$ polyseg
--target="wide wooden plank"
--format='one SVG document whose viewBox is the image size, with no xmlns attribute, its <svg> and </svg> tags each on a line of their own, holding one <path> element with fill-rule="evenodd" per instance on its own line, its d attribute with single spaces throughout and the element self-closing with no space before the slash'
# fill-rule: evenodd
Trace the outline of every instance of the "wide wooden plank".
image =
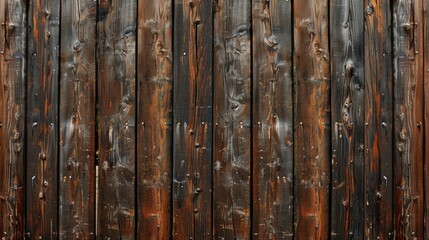
<svg viewBox="0 0 429 240">
<path fill-rule="evenodd" d="M 0 2 L 0 84 L 1 88 L 0 93 L 0 235 L 2 239 L 24 239 L 24 205 L 25 201 L 24 196 L 24 161 L 25 105 L 25 75 L 26 23 L 27 5 L 25 1 L 19 0 L 5 0 Z"/>
<path fill-rule="evenodd" d="M 60 95 L 60 131 L 59 152 L 60 156 L 59 185 L 59 238 L 64 239 L 95 239 L 95 233 L 95 114 L 96 110 L 95 97 L 96 63 L 95 65 L 96 41 L 95 29 L 97 6 L 95 0 L 61 0 L 61 37 L 60 54 L 61 58 Z"/>
<path fill-rule="evenodd" d="M 423 109 L 423 17 L 422 19 L 423 0 L 399 0 L 394 2 L 393 12 L 395 52 L 394 61 L 394 108 L 395 114 L 394 119 L 395 127 L 394 131 L 395 147 L 394 151 L 395 161 L 394 201 L 394 221 L 396 233 L 396 237 L 400 239 L 423 239 L 424 202 L 423 173 L 424 142 Z"/>
<path fill-rule="evenodd" d="M 98 20 L 97 31 L 98 47 L 97 51 L 98 69 L 98 90 L 97 94 L 98 106 L 98 118 L 97 126 L 98 130 L 99 176 L 98 237 L 102 239 L 108 238 L 113 239 L 135 239 L 135 149 L 136 91 L 136 32 L 137 0 L 99 0 L 98 5 Z"/>
<path fill-rule="evenodd" d="M 293 184 L 294 174 L 293 124 L 293 120 L 292 51 L 293 46 L 292 1 L 276 0 L 267 1 L 263 0 L 252 0 L 253 12 L 252 16 L 253 24 L 253 124 L 253 210 L 252 218 L 253 234 L 254 239 L 293 239 L 294 223 L 293 216 L 294 212 L 293 199 L 294 193 Z"/>
<path fill-rule="evenodd" d="M 213 171 L 214 183 L 213 203 L 214 239 L 249 239 L 251 232 L 250 218 L 251 206 L 251 187 L 250 183 L 251 177 L 251 131 L 250 127 L 251 99 L 251 35 L 250 31 L 251 23 L 251 0 L 220 0 L 215 2 L 214 31 L 214 67 L 213 71 L 214 81 L 214 157 L 213 162 L 215 167 Z"/>
<path fill-rule="evenodd" d="M 173 143 L 173 238 L 178 239 L 212 239 L 212 210 L 211 206 L 212 198 L 211 188 L 212 182 L 212 76 L 212 1 L 176 0 L 174 4 L 174 64 Z"/>
<path fill-rule="evenodd" d="M 295 190 L 294 206 L 295 212 L 295 239 L 327 239 L 329 235 L 329 202 L 330 164 L 331 160 L 330 153 L 330 97 L 329 45 L 328 0 L 303 0 L 294 2 L 294 78 L 295 85 L 294 124 Z"/>
<path fill-rule="evenodd" d="M 423 0 L 423 4 L 424 14 L 423 18 L 424 44 L 424 91 L 424 114 L 425 136 L 425 180 L 424 184 L 425 188 L 425 214 L 424 218 L 425 226 L 424 225 L 425 230 L 424 235 L 425 239 L 429 239 L 429 0 Z"/>
<path fill-rule="evenodd" d="M 137 141 L 138 205 L 138 235 L 140 239 L 169 239 L 171 235 L 171 172 L 172 156 L 171 152 L 172 142 L 172 16 L 172 0 L 145 0 L 139 2 L 138 9 L 138 78 Z"/>
<path fill-rule="evenodd" d="M 365 108 L 364 73 L 364 56 L 363 1 L 330 0 L 330 13 L 331 73 L 332 80 L 331 84 L 332 124 L 332 162 L 331 175 L 332 179 L 331 218 L 331 239 L 363 239 L 364 230 L 364 193 L 364 112 Z"/>
<path fill-rule="evenodd" d="M 26 177 L 26 236 L 30 238 L 53 239 L 58 237 L 58 141 L 59 77 L 59 34 L 60 12 L 60 2 L 53 0 L 37 0 L 29 2 L 29 14 L 28 39 L 28 53 L 27 86 L 28 92 L 27 105 L 28 109 L 27 118 L 27 124 Z"/>
<path fill-rule="evenodd" d="M 365 187 L 365 229 L 364 233 L 366 239 L 386 239 L 393 238 L 394 234 L 393 223 L 393 213 L 392 209 L 393 203 L 393 130 L 393 72 L 391 30 L 389 29 L 391 25 L 391 5 L 390 1 L 384 1 L 366 0 L 364 4 L 365 12 L 365 39 L 364 43 L 365 55 L 365 147 L 365 166 Z"/>
</svg>

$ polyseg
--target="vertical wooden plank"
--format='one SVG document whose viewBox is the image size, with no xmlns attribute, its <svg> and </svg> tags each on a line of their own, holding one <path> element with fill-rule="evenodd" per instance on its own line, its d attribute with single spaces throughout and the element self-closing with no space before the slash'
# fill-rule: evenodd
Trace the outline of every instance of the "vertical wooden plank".
<svg viewBox="0 0 429 240">
<path fill-rule="evenodd" d="M 27 86 L 28 92 L 27 105 L 28 109 L 27 120 L 27 143 L 26 200 L 26 236 L 30 238 L 53 239 L 58 237 L 58 131 L 58 110 L 59 80 L 58 76 L 59 68 L 59 44 L 60 2 L 53 0 L 37 0 L 30 1 L 28 35 L 28 57 Z"/>
<path fill-rule="evenodd" d="M 364 87 L 364 59 L 363 10 L 363 1 L 356 1 L 330 0 L 330 12 L 331 74 L 332 78 L 331 87 L 332 120 L 333 124 L 332 133 L 332 162 L 331 175 L 332 179 L 331 220 L 331 238 L 336 239 L 362 239 L 364 232 L 364 197 L 364 152 L 364 112 L 365 108 Z"/>
<path fill-rule="evenodd" d="M 146 239 L 169 239 L 171 235 L 171 164 L 172 131 L 171 127 L 172 121 L 172 21 L 172 0 L 145 0 L 139 2 L 138 9 L 138 103 L 137 138 L 138 206 L 138 237 Z"/>
<path fill-rule="evenodd" d="M 25 1 L 19 0 L 0 1 L 0 84 L 1 88 L 0 93 L 0 202 L 0 235 L 2 239 L 23 239 L 24 235 L 24 154 L 23 152 L 25 127 L 25 61 L 26 33 L 25 29 L 26 25 L 26 11 L 27 5 Z"/>
<path fill-rule="evenodd" d="M 293 46 L 292 1 L 268 0 L 253 0 L 253 6 L 253 129 L 253 223 L 253 238 L 258 239 L 293 239 L 294 219 L 293 197 L 294 193 L 293 184 L 293 127 L 292 50 Z"/>
<path fill-rule="evenodd" d="M 100 239 L 135 239 L 135 119 L 136 98 L 135 93 L 136 49 L 136 30 L 137 0 L 131 0 L 123 1 L 119 0 L 98 0 L 98 51 L 98 123 L 99 165 L 100 163 L 99 187 L 98 234 Z"/>
<path fill-rule="evenodd" d="M 294 54 L 295 98 L 294 112 L 295 126 L 294 144 L 295 150 L 295 229 L 296 239 L 327 239 L 329 235 L 329 216 L 330 150 L 330 83 L 329 58 L 328 0 L 303 0 L 294 2 L 294 42 L 295 50 Z"/>
<path fill-rule="evenodd" d="M 395 69 L 394 74 L 394 86 L 395 128 L 394 132 L 395 136 L 395 157 L 394 220 L 396 233 L 396 237 L 400 239 L 407 238 L 423 239 L 423 224 L 424 216 L 423 200 L 424 195 L 423 188 L 423 160 L 424 154 L 423 137 L 424 133 L 423 118 L 423 20 L 422 16 L 423 0 L 398 0 L 394 2 L 393 16 L 394 18 L 394 35 L 395 49 L 394 65 Z"/>
<path fill-rule="evenodd" d="M 178 239 L 212 239 L 212 212 L 211 208 L 212 196 L 211 190 L 212 180 L 212 74 L 212 1 L 188 0 L 176 0 L 174 4 L 174 68 L 173 149 L 173 238 Z"/>
<path fill-rule="evenodd" d="M 214 168 L 213 172 L 214 182 L 213 211 L 214 219 L 214 239 L 250 239 L 251 187 L 250 183 L 251 177 L 251 136 L 250 131 L 251 95 L 251 35 L 250 31 L 251 25 L 251 0 L 220 0 L 215 2 L 214 31 L 214 45 L 215 49 L 214 62 L 214 117 L 215 121 L 214 132 Z"/>
<path fill-rule="evenodd" d="M 365 173 L 365 239 L 390 239 L 394 237 L 393 224 L 393 154 L 394 150 L 393 139 L 393 80 L 392 76 L 393 72 L 391 32 L 391 2 L 387 1 L 365 0 L 364 6 L 365 16 L 365 88 L 365 150 Z"/>
<path fill-rule="evenodd" d="M 96 108 L 95 103 L 95 61 L 96 41 L 95 34 L 96 12 L 97 6 L 95 0 L 62 0 L 61 15 L 61 55 L 60 118 L 60 139 L 59 144 L 60 148 L 59 193 L 59 238 L 64 239 L 95 239 L 95 234 L 95 113 Z"/>
<path fill-rule="evenodd" d="M 424 112 L 425 140 L 424 138 L 425 144 L 425 180 L 424 184 L 425 188 L 425 214 L 424 218 L 425 226 L 425 230 L 424 235 L 425 239 L 429 239 L 429 0 L 423 0 L 424 8 L 423 24 L 424 36 L 423 34 L 424 44 L 424 71 Z"/>
</svg>

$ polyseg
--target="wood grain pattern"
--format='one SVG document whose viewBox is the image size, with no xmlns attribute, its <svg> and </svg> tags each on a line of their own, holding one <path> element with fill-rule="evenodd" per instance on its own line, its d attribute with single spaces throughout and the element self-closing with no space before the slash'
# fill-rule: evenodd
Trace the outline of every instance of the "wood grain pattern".
<svg viewBox="0 0 429 240">
<path fill-rule="evenodd" d="M 294 125 L 295 188 L 295 239 L 327 239 L 329 235 L 329 218 L 330 156 L 330 97 L 329 45 L 328 0 L 304 0 L 294 2 L 294 80 L 295 84 Z"/>
<path fill-rule="evenodd" d="M 137 124 L 137 157 L 138 187 L 137 191 L 138 197 L 138 226 L 137 230 L 139 238 L 150 239 L 171 239 L 171 178 L 172 174 L 171 170 L 172 158 L 171 150 L 172 144 L 172 52 L 172 0 L 147 0 L 139 2 L 138 8 L 138 81 Z"/>
<path fill-rule="evenodd" d="M 0 92 L 0 235 L 2 239 L 23 239 L 24 235 L 24 210 L 25 206 L 24 191 L 24 147 L 25 125 L 25 84 L 26 30 L 25 32 L 26 22 L 27 4 L 21 0 L 0 1 L 0 86 L 2 86 Z"/>
<path fill-rule="evenodd" d="M 423 181 L 423 170 L 424 144 L 423 139 L 424 135 L 423 116 L 423 35 L 422 0 L 396 0 L 393 7 L 395 53 L 394 58 L 394 114 L 395 128 L 394 130 L 395 146 L 394 150 L 395 162 L 394 203 L 394 221 L 397 239 L 413 239 L 411 238 L 423 239 L 424 202 Z"/>
<path fill-rule="evenodd" d="M 98 145 L 100 170 L 99 177 L 98 236 L 102 239 L 135 239 L 135 149 L 136 91 L 135 74 L 136 70 L 136 32 L 137 0 L 122 1 L 118 0 L 99 0 L 98 5 L 98 24 L 97 28 L 98 34 L 98 96 Z"/>
<path fill-rule="evenodd" d="M 212 1 L 186 0 L 176 0 L 174 4 L 174 57 L 174 67 L 173 142 L 173 239 L 212 239 L 212 210 L 211 206 L 212 198 L 212 100 L 212 30 L 213 26 L 212 17 Z"/>
<path fill-rule="evenodd" d="M 251 35 L 250 31 L 251 23 L 251 0 L 215 1 L 214 32 L 214 48 L 215 48 L 213 73 L 214 77 L 214 117 L 215 121 L 214 132 L 214 168 L 213 173 L 214 181 L 213 192 L 214 238 L 219 239 L 250 239 L 251 187 L 250 183 L 251 177 L 251 131 L 250 127 L 251 99 Z"/>
<path fill-rule="evenodd" d="M 392 21 L 391 14 L 391 5 L 390 1 L 382 1 L 366 0 L 364 4 L 365 12 L 365 39 L 364 43 L 365 55 L 365 148 L 365 181 L 363 182 L 365 186 L 365 229 L 364 233 L 366 239 L 391 239 L 394 237 L 393 220 L 393 150 L 393 99 L 392 38 L 391 25 Z"/>
<path fill-rule="evenodd" d="M 95 55 L 96 49 L 95 27 L 97 6 L 95 0 L 63 0 L 61 8 L 61 47 L 60 108 L 60 148 L 59 152 L 60 156 L 59 185 L 59 238 L 64 239 L 95 239 L 95 117 L 96 107 L 95 103 L 96 71 Z"/>
<path fill-rule="evenodd" d="M 294 208 L 293 198 L 294 194 L 293 183 L 294 176 L 293 165 L 293 122 L 292 59 L 293 37 L 292 10 L 292 1 L 271 0 L 271 1 L 256 0 L 252 1 L 253 11 L 253 127 L 253 217 L 253 239 L 293 239 L 293 218 Z"/>
<path fill-rule="evenodd" d="M 331 72 L 332 80 L 331 84 L 332 134 L 332 195 L 331 202 L 332 206 L 331 211 L 331 239 L 362 239 L 364 232 L 364 204 L 364 165 L 364 115 L 365 111 L 364 70 L 364 54 L 363 43 L 364 39 L 363 24 L 363 1 L 330 0 L 330 11 Z"/>
<path fill-rule="evenodd" d="M 425 239 L 429 239 L 429 0 L 423 0 L 423 9 L 424 13 L 423 18 L 424 44 L 423 51 L 424 49 L 424 66 L 423 70 L 424 78 L 424 113 L 425 141 L 425 160 L 424 158 L 425 166 L 425 180 L 424 185 L 425 189 L 425 213 L 424 220 L 425 224 L 424 228 L 424 235 Z"/>
</svg>

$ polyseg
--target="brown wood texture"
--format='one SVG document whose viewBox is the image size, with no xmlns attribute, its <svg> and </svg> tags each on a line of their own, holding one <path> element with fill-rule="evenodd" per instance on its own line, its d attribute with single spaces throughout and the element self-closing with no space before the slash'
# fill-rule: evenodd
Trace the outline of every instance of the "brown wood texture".
<svg viewBox="0 0 429 240">
<path fill-rule="evenodd" d="M 70 27 L 61 27 L 60 67 L 60 115 L 59 166 L 59 239 L 95 239 L 95 127 L 95 117 L 96 107 L 95 103 L 96 71 L 95 55 L 96 51 L 96 20 L 97 6 L 94 0 L 62 0 L 61 5 L 61 25 Z"/>
<path fill-rule="evenodd" d="M 214 60 L 213 74 L 214 86 L 214 141 L 213 198 L 214 203 L 213 210 L 214 239 L 249 239 L 251 232 L 251 222 L 250 218 L 251 208 L 251 156 L 251 120 L 251 31 L 251 0 L 221 0 L 214 2 Z"/>
<path fill-rule="evenodd" d="M 295 179 L 294 185 L 295 189 L 294 199 L 295 223 L 295 239 L 327 239 L 329 235 L 329 212 L 330 164 L 331 160 L 330 153 L 330 96 L 329 45 L 329 17 L 328 13 L 329 7 L 327 0 L 304 0 L 294 2 L 294 80 L 295 101 L 294 108 L 294 157 Z"/>
<path fill-rule="evenodd" d="M 97 54 L 98 68 L 98 89 L 97 93 L 98 107 L 97 114 L 99 170 L 99 176 L 98 237 L 102 239 L 135 239 L 136 228 L 135 191 L 135 163 L 136 128 L 135 124 L 136 116 L 136 48 L 137 0 L 99 0 L 98 5 L 97 35 L 98 45 Z"/>
<path fill-rule="evenodd" d="M 393 202 L 393 150 L 393 96 L 392 39 L 391 25 L 392 21 L 391 10 L 392 6 L 391 1 L 381 1 L 367 0 L 364 2 L 365 16 L 365 23 L 364 27 L 365 37 L 364 45 L 365 53 L 365 146 L 361 151 L 365 151 L 365 179 L 364 183 L 365 187 L 365 230 L 364 228 L 365 239 L 391 239 L 394 237 L 393 226 L 393 214 L 392 210 Z"/>
<path fill-rule="evenodd" d="M 252 2 L 253 38 L 253 53 L 252 57 L 253 69 L 253 176 L 253 213 L 252 222 L 254 239 L 293 239 L 294 190 L 293 185 L 294 176 L 293 155 L 293 90 L 292 79 L 293 75 L 292 52 L 293 44 L 292 1 L 285 1 L 273 0 L 269 1 L 256 0 Z"/>
<path fill-rule="evenodd" d="M 171 233 L 171 178 L 172 152 L 171 154 L 172 140 L 172 59 L 172 0 L 145 0 L 138 3 L 138 56 L 137 63 L 138 73 L 137 132 L 137 176 L 138 186 L 137 190 L 138 202 L 138 237 L 146 239 L 170 239 Z"/>
<path fill-rule="evenodd" d="M 394 221 L 397 239 L 423 239 L 424 202 L 423 179 L 424 136 L 423 115 L 423 20 L 423 0 L 396 0 L 393 7 L 394 31 L 394 100 L 394 132 L 395 146 L 394 150 L 395 162 L 394 203 Z"/>
<path fill-rule="evenodd" d="M 173 109 L 173 183 L 172 187 L 173 215 L 173 239 L 212 239 L 212 168 L 212 120 L 213 116 L 212 95 L 212 73 L 213 39 L 212 33 L 213 25 L 212 10 L 213 1 L 177 0 L 174 4 L 174 54 L 174 89 L 173 94 L 174 98 Z"/>
<path fill-rule="evenodd" d="M 19 0 L 0 1 L 0 84 L 1 88 L 0 93 L 0 235 L 2 239 L 24 239 L 24 209 L 25 205 L 24 192 L 24 146 L 25 124 L 25 84 L 26 30 L 25 32 L 27 7 L 25 1 Z"/>
<path fill-rule="evenodd" d="M 423 70 L 424 74 L 424 116 L 425 138 L 425 157 L 424 161 L 425 167 L 425 178 L 424 182 L 425 200 L 425 211 L 424 220 L 425 224 L 424 229 L 424 238 L 429 240 L 429 0 L 423 0 L 423 8 L 424 14 L 423 18 L 424 44 L 423 48 L 424 60 L 424 66 Z"/>
<path fill-rule="evenodd" d="M 59 129 L 58 119 L 59 101 L 59 63 L 60 5 L 58 1 L 50 0 L 37 0 L 29 2 L 27 69 L 27 93 L 26 154 L 26 237 L 34 239 L 53 239 L 58 238 L 58 147 L 59 139 L 58 135 Z"/>
</svg>

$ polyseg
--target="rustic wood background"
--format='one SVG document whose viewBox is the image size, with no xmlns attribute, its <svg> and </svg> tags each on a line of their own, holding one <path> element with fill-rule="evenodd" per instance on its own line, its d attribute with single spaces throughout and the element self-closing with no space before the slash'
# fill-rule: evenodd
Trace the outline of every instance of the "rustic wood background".
<svg viewBox="0 0 429 240">
<path fill-rule="evenodd" d="M 358 239 L 429 239 L 429 76 L 429 0 L 4 0 L 0 0 L 0 239 Z"/>
</svg>

